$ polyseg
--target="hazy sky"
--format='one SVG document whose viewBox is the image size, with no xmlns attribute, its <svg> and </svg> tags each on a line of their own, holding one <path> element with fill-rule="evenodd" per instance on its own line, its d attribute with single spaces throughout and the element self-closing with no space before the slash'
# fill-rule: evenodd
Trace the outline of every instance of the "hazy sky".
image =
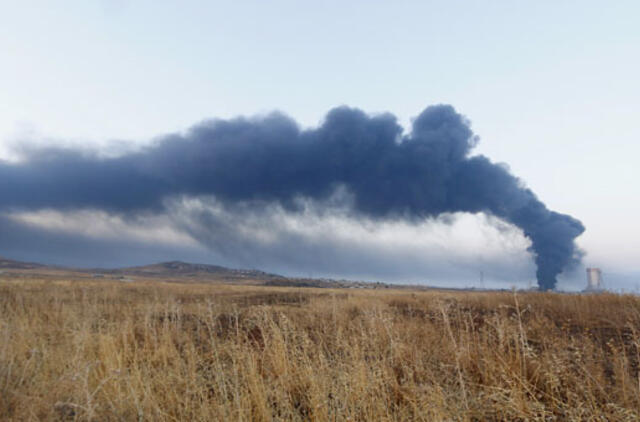
<svg viewBox="0 0 640 422">
<path fill-rule="evenodd" d="M 602 267 L 606 275 L 640 273 L 640 186 L 638 180 L 640 93 L 640 1 L 396 1 L 228 1 L 0 1 L 0 155 L 9 159 L 15 146 L 28 142 L 113 147 L 113 141 L 142 143 L 169 132 L 182 131 L 203 119 L 282 111 L 307 127 L 316 126 L 331 107 L 346 104 L 372 113 L 390 111 L 406 126 L 426 105 L 448 103 L 469 118 L 481 141 L 476 151 L 508 165 L 552 209 L 575 216 L 588 228 L 578 242 L 586 251 L 585 264 Z M 482 236 L 482 222 L 465 222 L 461 227 L 476 227 L 479 244 L 497 245 L 494 234 Z M 441 253 L 454 261 L 457 241 L 441 234 Z M 55 220 L 60 228 L 62 216 L 28 216 L 43 227 Z M 521 274 L 531 270 L 523 257 L 513 261 Z M 514 247 L 509 253 L 522 254 L 522 241 L 503 241 Z M 382 245 L 393 232 L 375 235 Z M 190 256 L 206 259 L 207 254 L 193 245 L 199 252 Z M 410 240 L 401 244 L 409 251 Z"/>
</svg>

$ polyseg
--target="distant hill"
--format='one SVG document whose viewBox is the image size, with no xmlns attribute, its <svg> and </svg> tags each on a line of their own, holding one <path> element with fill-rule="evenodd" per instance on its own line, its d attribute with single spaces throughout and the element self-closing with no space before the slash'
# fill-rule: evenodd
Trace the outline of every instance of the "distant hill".
<svg viewBox="0 0 640 422">
<path fill-rule="evenodd" d="M 246 278 L 270 279 L 277 278 L 283 278 L 282 276 L 268 273 L 258 270 L 236 269 L 232 269 L 216 265 L 189 263 L 178 261 L 171 261 L 143 266 L 129 267 L 111 270 L 101 270 L 101 272 L 137 276 L 170 277 L 200 277 L 204 276 Z M 95 272 L 99 270 L 91 270 Z"/>
<path fill-rule="evenodd" d="M 110 269 L 98 268 L 83 269 L 46 265 L 7 259 L 0 257 L 0 275 L 21 278 L 32 276 L 57 279 L 61 277 L 75 280 L 84 279 L 108 279 L 126 281 L 131 281 L 143 279 L 169 280 L 179 282 L 219 282 L 242 285 L 247 284 L 286 287 L 341 288 L 387 288 L 391 286 L 381 282 L 374 283 L 360 281 L 302 278 L 292 278 L 253 269 L 233 269 L 222 266 L 174 261 L 164 262 L 142 266 L 127 267 Z M 399 288 L 404 286 L 396 285 L 394 287 Z"/>
<path fill-rule="evenodd" d="M 91 274 L 95 276 L 103 275 L 120 276 L 130 276 L 164 278 L 189 278 L 212 279 L 233 279 L 237 280 L 244 279 L 266 280 L 282 279 L 282 276 L 252 269 L 232 269 L 216 265 L 189 263 L 178 261 L 165 262 L 143 266 L 128 267 L 112 269 L 104 269 L 100 268 L 84 269 L 56 267 L 7 259 L 0 257 L 0 271 L 23 270 L 29 270 L 46 272 L 50 270 L 63 271 L 78 274 Z"/>
<path fill-rule="evenodd" d="M 45 265 L 35 263 L 23 262 L 14 260 L 6 259 L 0 256 L 0 270 L 19 270 L 32 269 L 45 268 Z"/>
</svg>

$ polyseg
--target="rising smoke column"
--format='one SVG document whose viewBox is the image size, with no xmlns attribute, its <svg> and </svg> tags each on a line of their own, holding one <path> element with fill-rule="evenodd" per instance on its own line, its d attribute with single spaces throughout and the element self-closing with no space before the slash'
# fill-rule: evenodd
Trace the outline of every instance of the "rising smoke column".
<svg viewBox="0 0 640 422">
<path fill-rule="evenodd" d="M 56 148 L 25 150 L 20 164 L 0 163 L 0 212 L 50 208 L 63 210 L 80 209 L 98 209 L 125 215 L 135 215 L 141 212 L 163 212 L 165 201 L 171 197 L 212 195 L 225 203 L 271 202 L 295 212 L 298 198 L 308 198 L 324 204 L 340 188 L 350 193 L 353 214 L 375 219 L 419 221 L 452 212 L 487 213 L 519 227 L 530 241 L 537 268 L 538 285 L 543 289 L 553 289 L 558 274 L 581 257 L 573 240 L 585 230 L 582 224 L 572 217 L 551 211 L 504 166 L 492 163 L 487 157 L 469 155 L 478 140 L 471 130 L 468 121 L 448 105 L 427 107 L 413 122 L 411 133 L 405 136 L 395 117 L 389 114 L 370 116 L 357 109 L 342 107 L 331 110 L 318 128 L 303 131 L 289 118 L 277 113 L 259 118 L 208 121 L 195 126 L 185 134 L 167 135 L 142 150 L 114 158 L 106 158 L 84 151 Z"/>
</svg>

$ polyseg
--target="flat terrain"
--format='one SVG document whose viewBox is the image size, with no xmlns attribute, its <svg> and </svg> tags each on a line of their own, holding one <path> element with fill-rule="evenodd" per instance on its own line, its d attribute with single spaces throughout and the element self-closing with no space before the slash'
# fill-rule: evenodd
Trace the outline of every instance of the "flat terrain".
<svg viewBox="0 0 640 422">
<path fill-rule="evenodd" d="M 164 281 L 66 280 L 62 275 L 7 277 L 0 279 L 0 419 L 21 421 L 34 420 L 307 420 L 364 421 L 387 420 L 637 420 L 640 415 L 640 299 L 631 296 L 477 292 L 413 291 L 406 289 L 322 289 L 219 284 L 175 283 Z"/>
</svg>

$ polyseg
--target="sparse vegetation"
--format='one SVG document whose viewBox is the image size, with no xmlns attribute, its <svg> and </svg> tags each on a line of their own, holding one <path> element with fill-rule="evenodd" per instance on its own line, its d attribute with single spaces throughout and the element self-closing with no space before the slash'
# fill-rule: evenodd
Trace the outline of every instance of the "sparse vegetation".
<svg viewBox="0 0 640 422">
<path fill-rule="evenodd" d="M 441 292 L 431 291 L 293 288 L 147 282 L 19 280 L 0 282 L 0 414 L 4 420 L 340 420 L 362 421 L 385 420 L 637 420 L 640 412 L 640 299 L 630 296 Z"/>
</svg>

